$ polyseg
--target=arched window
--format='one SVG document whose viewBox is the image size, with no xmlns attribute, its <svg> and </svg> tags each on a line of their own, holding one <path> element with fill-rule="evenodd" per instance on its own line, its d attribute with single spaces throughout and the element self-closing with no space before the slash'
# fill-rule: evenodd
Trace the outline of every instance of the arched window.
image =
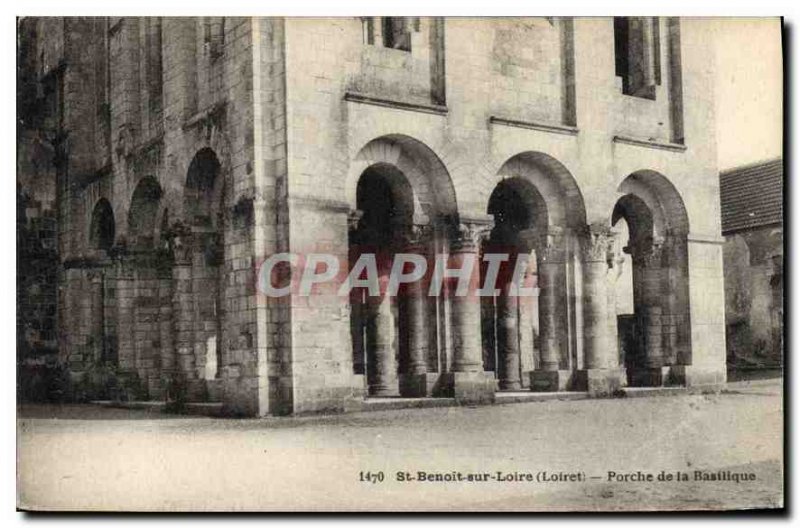
<svg viewBox="0 0 800 528">
<path fill-rule="evenodd" d="M 132 197 L 128 221 L 130 242 L 140 249 L 153 248 L 156 217 L 162 192 L 161 188 L 155 179 L 151 177 L 146 177 L 140 181 L 135 190 Z"/>
<path fill-rule="evenodd" d="M 189 223 L 196 226 L 211 227 L 215 224 L 214 212 L 218 209 L 215 205 L 215 188 L 220 168 L 220 164 L 216 155 L 211 149 L 206 148 L 199 151 L 195 156 L 190 165 L 187 177 L 184 202 L 186 217 Z"/>
<path fill-rule="evenodd" d="M 103 198 L 98 201 L 93 210 L 90 231 L 90 244 L 93 249 L 98 249 L 108 251 L 113 246 L 115 238 L 115 223 L 113 211 L 109 202 Z"/>
</svg>

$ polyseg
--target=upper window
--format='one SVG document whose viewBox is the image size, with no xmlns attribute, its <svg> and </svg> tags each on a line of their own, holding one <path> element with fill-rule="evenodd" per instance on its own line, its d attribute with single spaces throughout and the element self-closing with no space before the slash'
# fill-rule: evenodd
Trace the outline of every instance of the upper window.
<svg viewBox="0 0 800 528">
<path fill-rule="evenodd" d="M 412 47 L 412 32 L 419 32 L 419 17 L 366 17 L 362 19 L 364 30 L 364 43 L 373 45 L 377 44 L 387 48 L 395 49 L 410 52 Z"/>
<path fill-rule="evenodd" d="M 205 17 L 203 26 L 204 32 L 204 46 L 210 57 L 214 59 L 222 56 L 225 42 L 225 17 Z"/>
<path fill-rule="evenodd" d="M 659 19 L 655 17 L 614 17 L 615 68 L 615 75 L 622 78 L 623 94 L 650 99 L 656 99 L 656 86 L 661 84 L 660 43 L 660 32 Z"/>
<path fill-rule="evenodd" d="M 384 47 L 407 51 L 411 51 L 411 29 L 410 19 L 403 17 L 384 17 L 382 20 L 383 43 Z"/>
</svg>

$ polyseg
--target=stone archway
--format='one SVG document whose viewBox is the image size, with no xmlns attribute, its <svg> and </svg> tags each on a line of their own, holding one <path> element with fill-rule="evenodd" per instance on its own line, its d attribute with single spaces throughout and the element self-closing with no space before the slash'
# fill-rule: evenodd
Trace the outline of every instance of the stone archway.
<svg viewBox="0 0 800 528">
<path fill-rule="evenodd" d="M 131 248 L 141 250 L 153 249 L 157 245 L 155 240 L 157 215 L 162 194 L 162 190 L 156 179 L 152 177 L 145 177 L 139 181 L 132 195 L 131 202 L 128 213 L 128 241 Z"/>
<path fill-rule="evenodd" d="M 91 219 L 89 238 L 89 244 L 92 249 L 107 251 L 113 247 L 115 241 L 116 227 L 113 210 L 109 202 L 105 198 L 101 198 L 94 206 Z"/>
<path fill-rule="evenodd" d="M 136 372 L 151 398 L 159 398 L 164 396 L 164 381 L 161 373 L 172 368 L 174 360 L 171 338 L 171 318 L 172 274 L 169 262 L 165 261 L 156 241 L 156 221 L 163 192 L 155 177 L 144 177 L 138 183 L 132 195 L 128 211 L 128 245 L 125 257 L 127 272 L 125 285 L 132 291 L 133 303 L 128 309 L 128 325 L 131 329 L 120 328 L 120 333 L 133 353 L 133 361 Z"/>
<path fill-rule="evenodd" d="M 117 314 L 115 307 L 117 282 L 111 256 L 116 240 L 116 224 L 113 210 L 109 200 L 100 197 L 93 208 L 89 236 L 89 247 L 94 253 L 91 267 L 85 270 L 85 287 L 89 293 L 90 312 L 89 321 L 89 338 L 87 343 L 92 350 L 92 362 L 98 365 L 110 365 L 115 366 L 119 364 Z"/>
<path fill-rule="evenodd" d="M 220 372 L 224 362 L 223 286 L 225 281 L 223 261 L 225 228 L 224 202 L 225 180 L 218 157 L 211 148 L 203 148 L 196 153 L 189 165 L 184 189 L 182 220 L 173 225 L 170 234 L 174 259 L 173 272 L 173 302 L 175 366 L 185 380 L 189 398 L 195 400 L 217 400 L 220 396 Z"/>
<path fill-rule="evenodd" d="M 490 253 L 508 254 L 508 260 L 500 266 L 498 290 L 494 297 L 484 298 L 482 304 L 482 331 L 486 369 L 496 371 L 499 390 L 516 390 L 527 388 L 537 391 L 566 390 L 574 385 L 574 371 L 583 365 L 578 335 L 580 306 L 575 302 L 578 297 L 575 276 L 579 272 L 578 237 L 585 225 L 585 210 L 581 194 L 573 177 L 561 163 L 546 154 L 526 151 L 505 162 L 498 173 L 501 178 L 490 197 L 487 212 L 494 217 L 495 224 L 490 237 L 484 246 L 484 261 Z M 510 295 L 509 282 L 520 258 L 525 265 L 523 281 L 537 286 L 534 297 Z"/>
<path fill-rule="evenodd" d="M 495 371 L 500 390 L 518 390 L 529 386 L 529 377 L 536 363 L 541 363 L 541 356 L 534 353 L 534 334 L 539 335 L 538 302 L 537 298 L 517 297 L 511 291 L 514 271 L 520 258 L 528 258 L 537 246 L 537 235 L 547 234 L 547 207 L 541 195 L 529 180 L 517 176 L 502 180 L 495 188 L 490 198 L 487 212 L 495 218 L 494 226 L 482 249 L 485 257 L 491 254 L 501 255 L 508 258 L 499 264 L 496 295 L 482 298 L 482 333 L 484 337 L 484 363 L 486 371 Z M 525 271 L 528 277 L 536 275 L 536 259 L 532 258 Z M 481 275 L 484 282 L 489 271 L 489 261 L 483 259 Z"/>
<path fill-rule="evenodd" d="M 617 190 L 623 194 L 616 203 L 612 213 L 612 226 L 620 226 L 623 221 L 627 225 L 628 238 L 622 251 L 630 255 L 632 281 L 633 313 L 618 315 L 621 358 L 625 365 L 629 384 L 633 386 L 656 386 L 681 382 L 679 373 L 672 373 L 672 367 L 691 364 L 691 347 L 687 237 L 689 230 L 688 216 L 680 195 L 666 177 L 653 171 L 638 171 L 626 177 Z"/>
<path fill-rule="evenodd" d="M 448 369 L 452 360 L 445 336 L 445 300 L 440 297 L 429 297 L 421 282 L 405 285 L 392 297 L 384 293 L 393 257 L 399 253 L 413 253 L 426 259 L 432 266 L 434 254 L 442 253 L 458 230 L 458 216 L 454 190 L 448 174 L 438 157 L 424 144 L 406 136 L 392 135 L 370 141 L 356 156 L 345 191 L 351 208 L 349 239 L 349 258 L 351 266 L 364 254 L 375 254 L 382 285 L 381 296 L 370 296 L 366 289 L 353 288 L 350 299 L 354 374 L 364 375 L 367 393 L 374 396 L 428 396 L 434 392 L 439 376 Z"/>
</svg>

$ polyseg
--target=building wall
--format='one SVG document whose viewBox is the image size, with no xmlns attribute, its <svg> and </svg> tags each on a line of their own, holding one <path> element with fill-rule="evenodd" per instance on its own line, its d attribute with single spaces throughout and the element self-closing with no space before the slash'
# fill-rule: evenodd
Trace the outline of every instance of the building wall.
<svg viewBox="0 0 800 528">
<path fill-rule="evenodd" d="M 292 19 L 286 20 L 288 163 L 291 245 L 294 252 L 305 253 L 323 243 L 344 252 L 347 245 L 346 212 L 353 207 L 354 188 L 362 167 L 356 161 L 367 144 L 380 137 L 408 137 L 424 144 L 445 167 L 455 191 L 460 215 L 473 218 L 485 215 L 489 196 L 500 179 L 500 167 L 513 156 L 529 151 L 545 153 L 563 165 L 578 185 L 586 211 L 586 224 L 608 224 L 621 182 L 632 173 L 645 169 L 663 175 L 678 192 L 688 215 L 688 271 L 691 329 L 692 366 L 704 380 L 724 380 L 724 300 L 713 119 L 713 53 L 701 20 L 680 20 L 680 58 L 669 57 L 668 31 L 662 31 L 662 64 L 679 63 L 679 77 L 665 74 L 655 102 L 622 95 L 614 70 L 613 24 L 610 18 L 576 18 L 567 32 L 562 20 L 445 19 L 444 25 L 445 102 L 425 98 L 400 80 L 407 71 L 407 62 L 425 61 L 431 50 L 412 47 L 411 53 L 392 49 L 374 50 L 364 43 L 362 20 L 351 18 L 330 20 Z M 341 306 L 330 306 L 325 317 L 297 306 L 293 309 L 295 386 L 343 386 L 347 384 L 349 336 L 342 330 L 346 316 Z M 677 103 L 668 96 L 675 78 L 681 79 L 681 145 L 671 128 L 670 106 Z M 323 318 L 330 330 L 307 333 L 300 319 L 313 323 Z M 551 126 L 525 128 L 501 124 L 492 117 Z M 398 80 L 391 91 L 381 91 L 386 78 Z M 574 73 L 567 64 L 564 54 L 574 54 Z M 618 136 L 632 136 L 640 142 L 614 140 Z M 574 84 L 574 95 L 565 92 L 565 86 Z M 333 390 L 325 396 L 309 395 L 312 400 L 332 396 Z M 380 102 L 368 99 L 378 93 Z"/>
<path fill-rule="evenodd" d="M 768 226 L 727 235 L 724 251 L 726 317 L 728 363 L 730 367 L 772 367 L 783 365 L 783 235 L 781 226 Z"/>
<path fill-rule="evenodd" d="M 64 167 L 50 167 L 53 185 L 59 185 L 59 253 L 61 265 L 61 334 L 60 353 L 78 379 L 101 367 L 96 316 L 101 312 L 109 327 L 106 336 L 119 369 L 139 379 L 140 396 L 163 397 L 167 375 L 177 365 L 182 368 L 193 397 L 222 398 L 219 383 L 202 384 L 211 322 L 202 323 L 202 311 L 208 311 L 209 293 L 203 286 L 203 263 L 171 273 L 134 254 L 129 236 L 130 212 L 134 192 L 144 179 L 154 179 L 162 191 L 150 225 L 156 226 L 152 254 L 165 247 L 167 235 L 184 219 L 184 192 L 190 163 L 197 152 L 209 147 L 221 162 L 220 192 L 224 219 L 224 241 L 221 315 L 225 332 L 217 337 L 218 346 L 226 350 L 225 365 L 250 364 L 256 334 L 253 235 L 253 205 L 256 195 L 253 161 L 252 46 L 250 19 L 226 18 L 224 36 L 213 53 L 204 30 L 210 20 L 183 18 L 27 18 L 21 24 L 32 33 L 32 75 L 39 84 L 50 75 L 56 75 L 63 87 L 63 101 L 54 102 L 62 111 L 61 123 L 52 125 L 63 138 Z M 115 232 L 112 251 L 98 251 L 91 240 L 92 214 L 99 200 L 107 200 L 113 211 Z M 175 336 L 191 336 L 187 343 L 171 343 Z M 105 301 L 94 294 L 102 281 Z M 46 157 L 35 153 L 31 159 L 47 164 Z M 171 358 L 173 346 L 178 358 Z M 45 93 L 40 106 L 48 101 Z"/>
<path fill-rule="evenodd" d="M 72 18 L 23 20 L 35 35 L 31 74 L 41 83 L 50 75 L 61 83 L 63 117 L 54 149 L 66 162 L 47 169 L 55 187 L 60 265 L 60 354 L 78 381 L 107 366 L 97 360 L 110 354 L 139 397 L 169 398 L 177 382 L 191 399 L 223 400 L 231 412 L 257 415 L 342 409 L 363 396 L 363 380 L 354 374 L 348 302 L 331 295 L 274 299 L 258 294 L 256 280 L 262 259 L 277 252 L 332 253 L 345 263 L 348 257 L 348 216 L 354 211 L 357 179 L 371 163 L 397 164 L 414 181 L 419 222 L 438 208 L 464 221 L 488 222 L 488 201 L 498 182 L 521 171 L 535 182 L 571 233 L 563 263 L 567 271 L 563 366 L 584 368 L 583 304 L 594 286 L 584 285 L 583 249 L 591 226 L 610 228 L 615 204 L 625 192 L 644 192 L 662 220 L 679 211 L 684 266 L 672 265 L 669 278 L 686 286 L 681 312 L 668 314 L 681 336 L 687 381 L 724 381 L 724 308 L 713 107 L 713 53 L 701 20 L 661 19 L 659 48 L 663 74 L 653 100 L 623 95 L 614 71 L 614 36 L 612 19 L 418 19 L 410 36 L 411 52 L 383 46 L 379 19 Z M 186 190 L 193 163 L 211 151 L 220 168 L 213 191 L 222 213 L 215 225 L 222 249 L 218 259 L 207 259 L 198 248 L 212 235 L 187 231 Z M 152 248 L 137 252 L 131 212 L 136 190 L 153 179 L 161 190 L 153 211 Z M 115 228 L 113 247 L 99 250 L 92 238 L 93 216 L 101 199 L 111 204 Z M 449 354 L 454 336 L 450 327 L 442 328 L 442 345 Z M 210 372 L 217 349 L 217 373 Z"/>
</svg>

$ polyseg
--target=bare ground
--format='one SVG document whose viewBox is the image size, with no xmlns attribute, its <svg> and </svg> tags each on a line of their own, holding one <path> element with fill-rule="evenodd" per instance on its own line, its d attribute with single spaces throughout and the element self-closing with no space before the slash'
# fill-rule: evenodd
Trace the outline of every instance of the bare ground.
<svg viewBox="0 0 800 528">
<path fill-rule="evenodd" d="M 69 510 L 247 510 L 292 510 L 587 511 L 772 508 L 783 506 L 783 418 L 781 381 L 730 384 L 723 393 L 602 400 L 555 401 L 468 408 L 415 409 L 317 417 L 234 420 L 169 416 L 151 412 L 81 406 L 21 406 L 18 415 L 18 506 L 26 509 Z M 396 472 L 433 473 L 583 473 L 585 482 L 398 482 Z M 754 481 L 608 482 L 608 472 L 658 474 L 662 471 L 694 476 L 694 471 L 753 473 Z M 374 484 L 360 481 L 359 472 L 383 473 L 383 481 Z"/>
</svg>

